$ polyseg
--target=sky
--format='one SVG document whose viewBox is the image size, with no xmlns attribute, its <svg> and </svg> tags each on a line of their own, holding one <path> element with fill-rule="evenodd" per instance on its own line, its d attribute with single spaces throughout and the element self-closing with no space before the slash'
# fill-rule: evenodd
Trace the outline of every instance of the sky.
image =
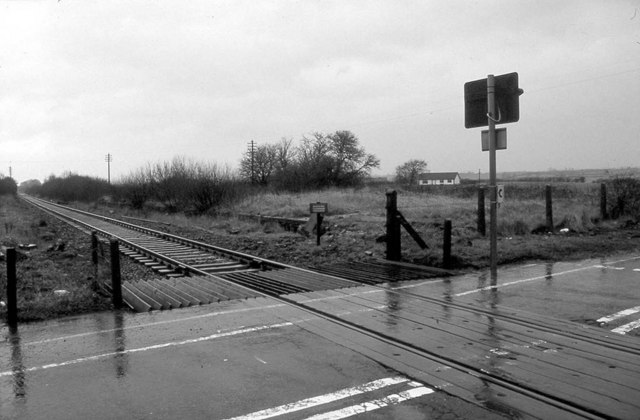
<svg viewBox="0 0 640 420">
<path fill-rule="evenodd" d="M 329 133 L 347 129 L 355 134 L 366 151 L 380 158 L 380 166 L 372 175 L 394 174 L 396 167 L 411 159 L 423 159 L 433 172 L 488 172 L 490 156 L 481 149 L 481 128 L 464 128 L 464 83 L 516 71 L 524 93 L 520 98 L 520 121 L 498 126 L 507 128 L 507 149 L 497 152 L 497 171 L 640 167 L 640 1 L 612 0 L 466 0 L 229 0 L 99 0 L 0 0 L 0 174 L 11 175 L 19 182 L 72 172 L 107 179 L 109 153 L 112 181 L 150 164 L 167 161 L 177 156 L 236 169 L 251 140 L 259 144 L 274 143 L 283 138 L 298 140 L 315 132 Z"/>
</svg>

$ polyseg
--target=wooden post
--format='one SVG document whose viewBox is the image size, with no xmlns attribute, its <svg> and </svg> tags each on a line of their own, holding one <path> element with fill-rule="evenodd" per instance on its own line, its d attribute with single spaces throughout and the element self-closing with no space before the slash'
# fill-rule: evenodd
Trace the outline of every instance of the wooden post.
<svg viewBox="0 0 640 420">
<path fill-rule="evenodd" d="M 401 236 L 400 223 L 397 217 L 397 192 L 394 190 L 386 193 L 386 241 L 387 245 L 386 256 L 388 260 L 395 261 L 399 261 L 401 258 Z"/>
<path fill-rule="evenodd" d="M 6 251 L 7 273 L 7 323 L 9 327 L 13 328 L 17 327 L 17 285 L 16 266 L 17 256 L 15 248 L 8 248 Z"/>
<path fill-rule="evenodd" d="M 606 185 L 605 183 L 601 183 L 600 194 L 600 207 L 601 219 L 604 220 L 608 219 L 607 206 L 607 190 Z"/>
<path fill-rule="evenodd" d="M 486 228 L 485 205 L 485 191 L 484 187 L 478 187 L 478 198 L 477 221 L 477 230 L 482 236 L 486 236 Z"/>
<path fill-rule="evenodd" d="M 119 244 L 115 238 L 110 241 L 111 266 L 112 288 L 112 300 L 113 304 L 116 309 L 120 309 L 122 306 L 121 272 L 120 267 Z"/>
<path fill-rule="evenodd" d="M 444 227 L 443 253 L 443 268 L 450 268 L 451 264 L 451 254 L 452 224 L 451 220 L 445 220 Z"/>
<path fill-rule="evenodd" d="M 546 226 L 548 231 L 552 232 L 554 231 L 553 216 L 552 193 L 552 189 L 551 185 L 546 185 L 545 191 L 546 211 Z"/>
<path fill-rule="evenodd" d="M 321 231 L 322 217 L 321 213 L 316 213 L 316 222 L 317 246 L 321 245 L 320 244 L 320 240 L 322 232 Z"/>
<path fill-rule="evenodd" d="M 98 272 L 98 242 L 97 233 L 98 232 L 94 231 L 91 234 L 91 254 L 92 262 L 94 266 L 94 278 L 97 278 Z"/>
</svg>

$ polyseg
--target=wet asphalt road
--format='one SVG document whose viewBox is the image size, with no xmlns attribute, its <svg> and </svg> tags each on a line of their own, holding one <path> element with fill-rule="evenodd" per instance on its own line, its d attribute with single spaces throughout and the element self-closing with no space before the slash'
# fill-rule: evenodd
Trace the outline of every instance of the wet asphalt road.
<svg viewBox="0 0 640 420">
<path fill-rule="evenodd" d="M 640 256 L 630 255 L 608 260 L 588 260 L 571 263 L 543 263 L 509 267 L 499 270 L 497 279 L 493 280 L 488 272 L 477 273 L 444 280 L 408 283 L 396 286 L 413 293 L 489 308 L 498 305 L 522 310 L 538 314 L 597 326 L 611 330 L 630 324 L 635 328 L 626 332 L 627 335 L 640 335 Z M 631 308 L 630 313 L 612 320 L 598 321 L 603 318 Z"/>
<path fill-rule="evenodd" d="M 281 419 L 304 418 L 316 415 L 326 418 L 345 418 L 365 407 L 373 410 L 350 418 L 420 419 L 427 418 L 501 418 L 498 414 L 451 397 L 424 384 L 412 381 L 400 372 L 391 370 L 352 350 L 310 332 L 301 326 L 310 315 L 268 299 L 252 300 L 148 314 L 104 313 L 20 326 L 16 333 L 2 327 L 0 349 L 0 418 L 19 419 L 203 418 L 224 419 L 240 416 L 249 419 L 266 418 L 267 412 Z M 411 282 L 395 285 L 412 293 L 491 308 L 499 305 L 594 325 L 611 330 L 638 321 L 640 310 L 603 323 L 597 320 L 640 306 L 640 257 L 631 256 L 613 261 L 584 261 L 579 263 L 512 267 L 500 270 L 495 280 L 485 272 L 453 278 Z M 639 330 L 633 329 L 624 333 L 633 336 Z"/>
</svg>

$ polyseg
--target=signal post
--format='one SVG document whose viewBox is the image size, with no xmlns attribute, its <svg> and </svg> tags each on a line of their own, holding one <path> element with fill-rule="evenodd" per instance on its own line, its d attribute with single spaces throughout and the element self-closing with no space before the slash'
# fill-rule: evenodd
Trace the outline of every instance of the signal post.
<svg viewBox="0 0 640 420">
<path fill-rule="evenodd" d="M 497 270 L 497 210 L 498 200 L 502 201 L 504 191 L 502 187 L 498 198 L 498 188 L 496 184 L 496 153 L 497 147 L 496 124 L 510 123 L 519 121 L 519 97 L 524 91 L 518 87 L 518 73 L 510 73 L 500 76 L 488 75 L 487 78 L 465 83 L 464 87 L 465 97 L 465 127 L 470 128 L 488 126 L 488 143 L 490 171 L 490 265 L 492 276 L 496 276 Z M 500 129 L 501 139 L 500 149 L 506 148 L 506 129 Z"/>
</svg>

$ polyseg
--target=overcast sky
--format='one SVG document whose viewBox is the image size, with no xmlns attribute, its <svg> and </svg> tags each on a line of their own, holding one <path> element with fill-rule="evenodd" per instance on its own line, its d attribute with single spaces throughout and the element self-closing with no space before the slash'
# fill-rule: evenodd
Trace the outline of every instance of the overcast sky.
<svg viewBox="0 0 640 420">
<path fill-rule="evenodd" d="M 498 152 L 497 171 L 640 167 L 640 1 L 565 0 L 527 1 L 274 0 L 252 1 L 102 0 L 20 1 L 0 0 L 0 173 L 8 175 L 10 166 L 17 182 L 70 172 L 107 178 L 106 154 L 113 154 L 112 180 L 146 165 L 180 156 L 236 167 L 249 142 L 268 143 L 318 132 L 353 131 L 367 151 L 379 157 L 382 166 L 374 174 L 392 174 L 397 166 L 413 158 L 427 160 L 432 171 L 488 171 L 488 152 L 481 152 L 480 129 L 464 129 L 464 82 L 517 71 L 524 95 L 520 97 L 520 122 L 507 125 L 508 149 Z"/>
</svg>

